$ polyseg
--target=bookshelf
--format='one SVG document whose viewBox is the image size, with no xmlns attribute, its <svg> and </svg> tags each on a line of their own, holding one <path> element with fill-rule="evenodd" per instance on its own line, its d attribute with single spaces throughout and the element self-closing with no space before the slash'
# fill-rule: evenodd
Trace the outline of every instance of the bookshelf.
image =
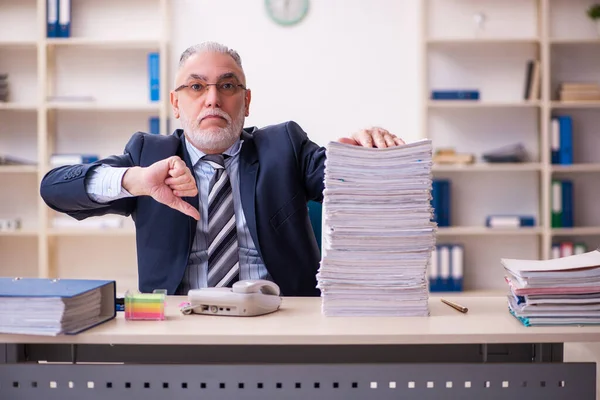
<svg viewBox="0 0 600 400">
<path fill-rule="evenodd" d="M 69 38 L 48 38 L 46 32 L 46 0 L 4 0 L 0 6 L 0 73 L 9 73 L 10 97 L 8 102 L 0 102 L 0 155 L 9 155 L 30 161 L 36 165 L 0 165 L 0 184 L 11 189 L 0 192 L 0 218 L 21 218 L 21 230 L 0 232 L 0 275 L 10 276 L 73 277 L 117 279 L 119 290 L 137 287 L 137 268 L 134 231 L 130 219 L 123 218 L 123 228 L 97 229 L 88 227 L 54 228 L 52 222 L 56 214 L 44 204 L 39 195 L 39 182 L 50 168 L 49 159 L 52 153 L 98 153 L 101 157 L 121 153 L 129 137 L 136 131 L 147 130 L 149 117 L 159 117 L 160 133 L 166 133 L 170 109 L 168 94 L 169 5 L 167 0 L 106 0 L 101 2 L 71 1 L 71 33 Z M 149 98 L 147 56 L 149 52 L 158 52 L 160 59 L 160 102 L 151 102 Z"/>
<path fill-rule="evenodd" d="M 557 93 L 561 82 L 600 82 L 600 38 L 595 23 L 587 18 L 585 11 L 594 2 L 589 0 L 508 0 L 504 2 L 456 0 L 422 0 L 422 83 L 423 107 L 422 136 L 433 139 L 434 148 L 454 148 L 457 152 L 476 154 L 476 163 L 469 165 L 433 165 L 433 177 L 451 180 L 451 226 L 438 228 L 438 243 L 459 243 L 464 245 L 464 291 L 505 290 L 500 257 L 550 259 L 552 243 L 567 241 L 586 244 L 588 250 L 600 246 L 600 209 L 594 205 L 600 193 L 600 138 L 597 127 L 600 123 L 600 101 L 560 102 Z M 568 114 L 573 120 L 573 165 L 553 165 L 550 157 L 551 117 Z M 551 185 L 553 179 L 570 179 L 574 184 L 573 202 L 574 226 L 567 228 L 553 228 L 551 221 Z M 483 152 L 522 142 L 530 156 L 525 163 L 493 164 L 481 162 Z M 536 227 L 508 229 L 485 228 L 485 217 L 491 214 L 533 215 L 536 221 Z M 540 60 L 541 81 L 539 98 L 524 101 L 527 60 Z M 481 97 L 474 101 L 431 100 L 431 90 L 478 89 Z"/>
</svg>

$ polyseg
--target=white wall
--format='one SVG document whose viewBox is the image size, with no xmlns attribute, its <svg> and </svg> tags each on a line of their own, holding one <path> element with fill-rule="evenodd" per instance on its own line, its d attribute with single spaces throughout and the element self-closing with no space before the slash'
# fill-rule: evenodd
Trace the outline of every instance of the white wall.
<svg viewBox="0 0 600 400">
<path fill-rule="evenodd" d="M 268 18 L 263 0 L 172 0 L 171 70 L 176 69 L 176 61 L 183 50 L 194 43 L 208 40 L 222 42 L 240 53 L 247 78 L 247 84 L 252 90 L 251 114 L 245 126 L 263 126 L 293 119 L 300 124 L 314 141 L 322 145 L 360 129 L 371 126 L 381 126 L 406 139 L 413 140 L 419 137 L 421 112 L 420 31 L 420 0 L 311 0 L 309 14 L 300 24 L 292 27 L 280 27 Z"/>
</svg>

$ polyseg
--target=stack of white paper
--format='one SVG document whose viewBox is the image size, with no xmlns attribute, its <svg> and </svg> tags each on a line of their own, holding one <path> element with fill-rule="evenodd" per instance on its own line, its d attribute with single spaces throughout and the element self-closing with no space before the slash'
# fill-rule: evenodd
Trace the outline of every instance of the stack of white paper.
<svg viewBox="0 0 600 400">
<path fill-rule="evenodd" d="M 595 250 L 587 253 L 549 260 L 529 260 L 501 259 L 507 274 L 505 278 L 510 288 L 511 293 L 508 297 L 508 305 L 510 313 L 526 326 L 535 325 L 600 324 L 600 251 Z"/>
<path fill-rule="evenodd" d="M 405 145 L 382 149 L 361 147 L 332 142 L 328 144 L 325 174 L 325 186 L 323 208 L 323 257 L 317 277 L 322 294 L 322 310 L 325 315 L 332 316 L 350 315 L 355 316 L 429 316 L 426 272 L 435 243 L 436 224 L 432 222 L 431 195 L 432 146 L 430 140 L 422 140 Z"/>
</svg>

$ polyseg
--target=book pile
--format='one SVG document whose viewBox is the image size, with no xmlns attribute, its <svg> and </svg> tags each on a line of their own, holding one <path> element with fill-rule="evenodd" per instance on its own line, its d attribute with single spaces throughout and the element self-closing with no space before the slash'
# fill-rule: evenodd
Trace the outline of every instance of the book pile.
<svg viewBox="0 0 600 400">
<path fill-rule="evenodd" d="M 562 101 L 600 101 L 600 85 L 596 83 L 561 83 L 559 90 L 559 99 Z"/>
<path fill-rule="evenodd" d="M 430 139 L 413 143 L 384 149 L 368 148 L 332 142 L 327 145 L 327 159 L 325 167 L 325 186 L 323 208 L 323 257 L 317 278 L 322 295 L 322 313 L 329 316 L 429 316 L 427 270 L 435 244 L 436 224 L 432 222 L 431 195 L 432 146 Z"/>
<path fill-rule="evenodd" d="M 8 87 L 8 74 L 3 73 L 5 74 L 0 73 L 0 102 L 4 102 L 8 101 L 8 92 L 9 94 Z"/>
<path fill-rule="evenodd" d="M 531 260 L 501 259 L 506 272 L 505 279 L 509 286 L 508 305 L 510 313 L 526 326 L 551 325 L 577 325 L 600 324 L 600 250 L 596 250 L 584 253 L 556 259 L 544 260 Z"/>
</svg>

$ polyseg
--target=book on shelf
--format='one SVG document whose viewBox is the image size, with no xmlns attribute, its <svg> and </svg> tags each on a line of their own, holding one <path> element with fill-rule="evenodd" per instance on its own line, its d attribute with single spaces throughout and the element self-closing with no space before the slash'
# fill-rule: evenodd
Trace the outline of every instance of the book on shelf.
<svg viewBox="0 0 600 400">
<path fill-rule="evenodd" d="M 541 65 L 539 60 L 528 60 L 526 67 L 526 74 L 524 88 L 524 93 L 523 98 L 527 101 L 535 101 L 540 99 L 541 81 Z"/>
<path fill-rule="evenodd" d="M 438 149 L 433 156 L 433 162 L 436 164 L 471 164 L 475 162 L 475 156 L 470 153 L 459 153 L 455 150 L 451 148 L 445 149 Z"/>
<path fill-rule="evenodd" d="M 53 38 L 58 37 L 58 17 L 59 9 L 58 0 L 46 0 L 46 36 L 49 38 Z"/>
<path fill-rule="evenodd" d="M 4 219 L 0 219 L 0 232 L 14 232 L 20 230 L 22 227 L 22 223 L 20 218 L 2 218 Z"/>
<path fill-rule="evenodd" d="M 551 183 L 551 228 L 572 228 L 574 225 L 574 213 L 573 209 L 574 205 L 573 194 L 573 181 L 566 179 L 561 180 L 553 179 Z"/>
<path fill-rule="evenodd" d="M 428 280 L 430 292 L 459 292 L 463 290 L 464 256 L 464 247 L 460 244 L 438 244 L 432 252 L 430 262 L 428 268 Z"/>
<path fill-rule="evenodd" d="M 575 243 L 571 241 L 561 241 L 559 242 L 553 242 L 551 249 L 551 258 L 554 259 L 573 255 L 582 254 L 588 251 L 586 243 Z"/>
<path fill-rule="evenodd" d="M 67 38 L 71 36 L 71 0 L 58 0 L 59 4 L 58 19 L 58 37 Z"/>
<path fill-rule="evenodd" d="M 432 221 L 436 223 L 438 227 L 447 227 L 451 226 L 451 181 L 448 179 L 432 179 L 431 202 L 431 206 L 433 210 Z"/>
<path fill-rule="evenodd" d="M 153 116 L 148 118 L 148 129 L 149 129 L 148 133 L 153 134 L 160 134 L 160 118 L 157 116 Z M 167 129 L 167 134 L 170 133 L 170 119 L 167 119 L 166 124 L 167 126 L 166 131 Z"/>
<path fill-rule="evenodd" d="M 551 164 L 564 165 L 569 165 L 573 164 L 573 126 L 572 117 L 568 115 L 562 115 L 558 116 L 553 116 L 551 119 L 550 133 L 551 159 Z"/>
<path fill-rule="evenodd" d="M 67 38 L 71 36 L 71 0 L 46 0 L 46 36 L 49 38 Z"/>
<path fill-rule="evenodd" d="M 463 89 L 458 90 L 432 90 L 431 95 L 431 100 L 452 100 L 471 101 L 480 99 L 480 94 L 479 90 Z"/>
<path fill-rule="evenodd" d="M 566 82 L 561 84 L 560 85 L 558 91 L 558 97 L 560 101 L 568 102 L 587 101 L 600 101 L 600 86 L 598 83 L 584 82 Z"/>
<path fill-rule="evenodd" d="M 8 74 L 4 73 L 3 73 L 1 74 L 0 75 L 0 101 L 5 102 L 9 101 L 8 100 L 9 95 Z"/>
<path fill-rule="evenodd" d="M 0 277 L 0 333 L 9 334 L 24 334 L 53 336 L 65 334 L 70 335 L 79 333 L 114 318 L 116 314 L 116 282 L 109 280 L 22 278 Z"/>
<path fill-rule="evenodd" d="M 491 163 L 521 163 L 527 161 L 529 156 L 523 144 L 519 143 L 505 146 L 495 149 L 489 151 L 482 154 L 483 161 Z"/>
<path fill-rule="evenodd" d="M 148 75 L 149 93 L 149 97 L 151 102 L 155 102 L 160 100 L 160 66 L 159 53 L 155 52 L 152 52 L 148 54 L 147 64 L 148 62 Z"/>
<path fill-rule="evenodd" d="M 34 165 L 38 164 L 35 162 L 23 159 L 24 158 L 17 157 L 10 155 L 0 155 L 0 166 L 17 166 Z"/>
<path fill-rule="evenodd" d="M 508 311 L 520 322 L 525 326 L 562 325 L 579 325 L 600 324 L 600 251 L 596 249 L 585 253 L 547 260 L 536 260 L 500 259 L 505 271 L 505 280 L 509 287 L 510 292 L 508 296 Z"/>
<path fill-rule="evenodd" d="M 491 215 L 486 217 L 486 226 L 490 228 L 508 228 L 531 227 L 535 227 L 535 216 L 504 215 Z"/>
</svg>

